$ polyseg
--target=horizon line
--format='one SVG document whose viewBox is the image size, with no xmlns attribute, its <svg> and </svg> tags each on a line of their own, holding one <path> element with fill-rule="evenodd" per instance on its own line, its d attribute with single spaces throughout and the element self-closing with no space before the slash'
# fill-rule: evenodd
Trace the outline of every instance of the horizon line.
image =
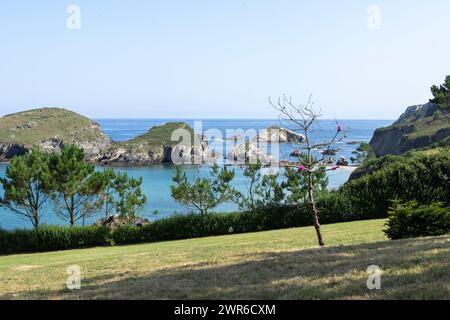
<svg viewBox="0 0 450 320">
<path fill-rule="evenodd" d="M 193 118 L 185 117 L 187 118 L 179 117 L 180 118 L 172 117 L 164 117 L 150 118 L 128 117 L 89 117 L 93 120 L 190 120 L 194 121 L 215 120 L 238 120 L 242 121 L 249 120 L 256 121 L 254 120 L 262 121 L 266 120 L 269 121 L 280 120 L 276 118 Z M 398 119 L 396 118 L 321 118 L 317 120 L 328 120 L 332 121 L 337 120 L 361 120 L 382 121 L 389 121 Z"/>
</svg>

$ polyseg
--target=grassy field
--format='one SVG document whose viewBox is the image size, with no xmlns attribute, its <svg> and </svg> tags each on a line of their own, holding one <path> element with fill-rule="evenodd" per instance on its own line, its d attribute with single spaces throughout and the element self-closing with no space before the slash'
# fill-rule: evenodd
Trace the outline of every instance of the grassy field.
<svg viewBox="0 0 450 320">
<path fill-rule="evenodd" d="M 384 220 L 375 220 L 323 226 L 323 232 L 329 247 L 317 249 L 314 229 L 310 227 L 248 234 L 120 247 L 100 248 L 49 253 L 0 257 L 0 299 L 6 299 L 170 299 L 327 299 L 387 299 L 428 298 L 449 299 L 450 281 L 450 237 L 445 237 L 395 241 L 386 241 L 383 231 Z M 82 290 L 70 291 L 66 289 L 67 269 L 69 265 L 80 265 L 82 273 Z M 383 269 L 381 290 L 369 291 L 366 285 L 368 275 L 365 270 L 371 265 L 378 265 Z"/>
</svg>

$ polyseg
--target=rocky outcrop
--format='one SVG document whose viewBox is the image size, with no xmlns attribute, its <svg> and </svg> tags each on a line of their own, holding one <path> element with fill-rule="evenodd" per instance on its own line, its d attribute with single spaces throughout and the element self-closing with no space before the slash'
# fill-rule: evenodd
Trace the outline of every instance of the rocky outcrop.
<svg viewBox="0 0 450 320">
<path fill-rule="evenodd" d="M 255 139 L 258 142 L 272 143 L 276 142 L 281 143 L 300 143 L 305 141 L 304 135 L 300 134 L 288 129 L 275 126 L 261 130 L 259 134 Z"/>
<path fill-rule="evenodd" d="M 440 106 L 437 104 L 429 102 L 429 103 L 422 105 L 416 105 L 408 107 L 404 113 L 400 116 L 398 120 L 393 123 L 393 125 L 403 125 L 415 121 L 429 117 L 432 117 L 436 111 L 440 110 Z"/>
<path fill-rule="evenodd" d="M 425 148 L 450 136 L 450 115 L 448 110 L 443 110 L 437 105 L 433 103 L 428 103 L 424 105 L 412 106 L 407 109 L 394 124 L 388 127 L 382 128 L 376 130 L 372 139 L 370 145 L 377 157 L 383 156 L 389 154 L 399 155 L 413 149 Z"/>
<path fill-rule="evenodd" d="M 73 112 L 60 108 L 41 108 L 4 116 L 0 118 L 0 161 L 8 161 L 15 156 L 19 156 L 25 154 L 34 147 L 38 147 L 42 150 L 48 152 L 56 152 L 60 151 L 64 144 L 73 144 L 83 148 L 89 161 L 94 161 L 106 149 L 112 144 L 112 140 L 101 130 L 99 124 L 87 118 Z"/>
<path fill-rule="evenodd" d="M 348 166 L 349 164 L 348 160 L 343 156 L 341 156 L 336 163 L 337 166 Z"/>
<path fill-rule="evenodd" d="M 198 164 L 209 163 L 214 156 L 211 152 L 208 147 L 203 145 L 199 146 L 180 145 L 172 146 L 168 145 L 162 146 L 143 146 L 140 148 L 129 148 L 119 145 L 115 145 L 105 152 L 97 159 L 96 159 L 99 164 L 103 165 L 127 167 L 134 167 L 165 163 L 188 164 Z"/>
<path fill-rule="evenodd" d="M 99 164 L 115 166 L 144 166 L 163 163 L 188 164 L 202 164 L 211 161 L 212 153 L 209 149 L 207 139 L 203 136 L 197 135 L 186 123 L 180 122 L 172 122 L 159 126 L 153 127 L 146 133 L 131 140 L 119 143 L 115 143 L 104 152 L 98 160 Z M 173 138 L 179 135 L 173 137 L 174 133 L 178 133 L 183 137 L 182 141 Z"/>
<path fill-rule="evenodd" d="M 227 156 L 227 160 L 231 161 L 237 164 L 246 164 L 251 163 L 256 164 L 258 159 L 263 165 L 269 165 L 274 163 L 275 161 L 274 157 L 266 152 L 255 143 L 253 142 L 245 142 L 247 143 L 240 144 L 236 146 L 229 152 Z"/>
<path fill-rule="evenodd" d="M 0 162 L 6 162 L 13 158 L 15 156 L 19 156 L 24 155 L 29 152 L 29 150 L 26 146 L 19 144 L 0 144 Z"/>
</svg>

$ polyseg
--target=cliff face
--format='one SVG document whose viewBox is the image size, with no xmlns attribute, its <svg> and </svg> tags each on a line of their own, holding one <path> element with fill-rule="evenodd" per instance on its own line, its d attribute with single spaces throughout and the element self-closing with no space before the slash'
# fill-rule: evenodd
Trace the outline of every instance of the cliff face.
<svg viewBox="0 0 450 320">
<path fill-rule="evenodd" d="M 394 124 L 388 127 L 377 129 L 370 143 L 371 146 L 377 157 L 380 157 L 389 154 L 399 155 L 411 150 L 426 147 L 438 142 L 450 136 L 450 114 L 448 110 L 443 110 L 436 104 L 430 103 L 423 105 L 412 106 L 407 109 Z"/>
<path fill-rule="evenodd" d="M 38 147 L 42 150 L 50 152 L 58 151 L 65 144 L 74 144 L 84 149 L 88 160 L 93 160 L 105 149 L 111 145 L 112 141 L 100 128 L 98 124 L 87 118 L 70 111 L 59 108 L 43 108 L 7 115 L 0 118 L 0 161 L 8 161 L 15 156 L 25 154 L 33 147 Z"/>
</svg>

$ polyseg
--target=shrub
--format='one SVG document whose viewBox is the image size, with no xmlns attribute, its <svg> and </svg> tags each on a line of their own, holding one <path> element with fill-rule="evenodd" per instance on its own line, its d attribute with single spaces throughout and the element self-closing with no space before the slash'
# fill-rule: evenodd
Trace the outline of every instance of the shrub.
<svg viewBox="0 0 450 320">
<path fill-rule="evenodd" d="M 34 230 L 18 230 L 10 231 L 0 230 L 0 254 L 26 253 L 62 250 L 100 246 L 104 246 L 109 244 L 109 230 L 105 227 L 93 226 L 83 227 L 42 226 L 37 232 Z"/>
<path fill-rule="evenodd" d="M 139 227 L 135 226 L 124 226 L 111 230 L 106 227 L 97 226 L 81 227 L 41 227 L 37 233 L 32 230 L 0 231 L 0 254 L 26 253 L 51 251 L 112 245 L 121 245 L 185 239 L 202 237 L 271 230 L 307 226 L 312 224 L 311 213 L 306 203 L 293 206 L 274 205 L 255 211 L 236 213 L 211 213 L 207 215 L 191 214 L 173 216 L 158 220 L 151 224 Z M 322 195 L 317 201 L 318 209 L 321 215 L 323 223 L 332 223 L 364 219 L 376 218 L 379 216 L 362 215 L 353 211 L 352 206 L 348 199 L 338 192 L 330 192 Z"/>
<path fill-rule="evenodd" d="M 428 204 L 436 202 L 443 202 L 449 204 L 450 194 L 450 154 L 443 152 L 435 154 L 428 154 L 412 152 L 404 156 L 389 156 L 367 162 L 357 173 L 359 178 L 350 181 L 340 189 L 340 193 L 351 202 L 355 214 L 359 213 L 382 218 L 387 217 L 392 201 L 399 200 L 405 202 L 416 200 L 421 204 Z M 366 175 L 360 175 L 361 170 L 366 170 Z"/>
<path fill-rule="evenodd" d="M 391 239 L 398 239 L 419 237 L 426 236 L 435 236 L 444 235 L 450 233 L 450 207 L 446 207 L 443 203 L 436 203 L 429 205 L 419 205 L 417 201 L 412 201 L 404 204 L 398 202 L 394 204 L 389 214 L 389 218 L 387 224 L 386 235 Z"/>
</svg>

